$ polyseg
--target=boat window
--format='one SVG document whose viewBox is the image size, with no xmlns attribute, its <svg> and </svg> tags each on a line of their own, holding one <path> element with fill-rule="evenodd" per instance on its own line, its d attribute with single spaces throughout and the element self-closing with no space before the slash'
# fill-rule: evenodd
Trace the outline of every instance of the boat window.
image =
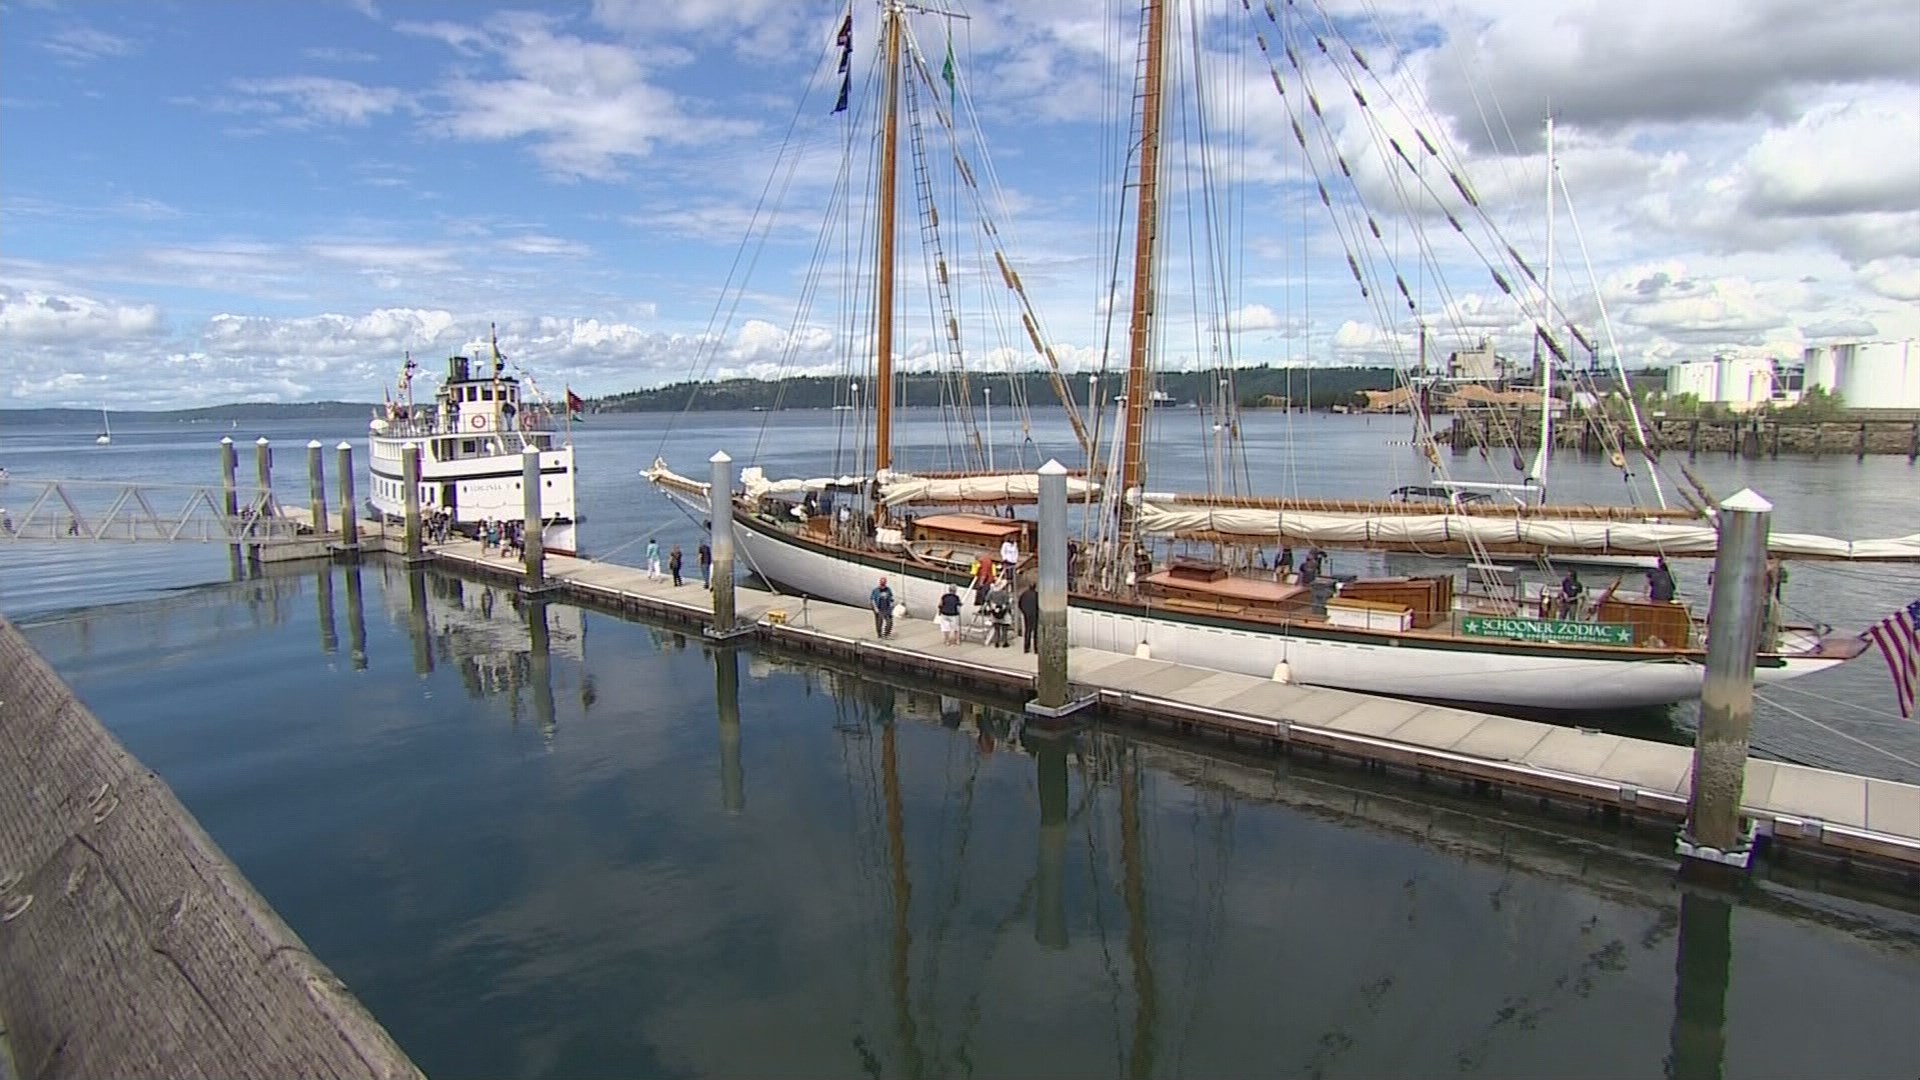
<svg viewBox="0 0 1920 1080">
<path fill-rule="evenodd" d="M 462 441 L 461 446 L 462 453 L 469 455 L 474 454 L 477 448 L 476 441 L 470 439 Z"/>
<path fill-rule="evenodd" d="M 490 401 L 494 400 L 493 388 L 490 386 L 481 388 L 482 401 Z"/>
</svg>

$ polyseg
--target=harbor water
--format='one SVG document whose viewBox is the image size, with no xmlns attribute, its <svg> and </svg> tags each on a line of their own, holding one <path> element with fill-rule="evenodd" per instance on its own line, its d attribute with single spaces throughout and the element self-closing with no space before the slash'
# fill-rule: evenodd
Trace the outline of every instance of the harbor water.
<svg viewBox="0 0 1920 1080">
<path fill-rule="evenodd" d="M 159 773 L 314 952 L 348 983 L 430 1076 L 1221 1076 L 1912 1077 L 1920 1058 L 1909 1006 L 1920 997 L 1920 916 L 1901 900 L 1771 871 L 1737 901 L 1677 887 L 1665 838 L 1507 813 L 1496 803 L 1093 727 L 1067 739 L 1023 730 L 1010 702 L 964 700 L 754 649 L 715 652 L 686 634 L 601 616 L 386 560 L 361 566 L 274 567 L 253 580 L 174 589 L 148 599 L 29 614 L 25 632 L 136 756 Z"/>
<path fill-rule="evenodd" d="M 578 451 L 582 549 L 595 557 L 638 564 L 648 538 L 693 550 L 701 525 L 646 485 L 638 473 L 659 456 L 685 475 L 704 476 L 705 460 L 715 449 L 727 449 L 742 466 L 762 464 L 771 476 L 820 476 L 858 470 L 860 416 L 849 412 L 796 411 L 759 413 L 595 414 L 571 429 Z M 236 440 L 242 489 L 252 485 L 254 439 L 272 440 L 277 494 L 298 506 L 306 502 L 305 445 L 312 438 L 325 444 L 330 491 L 338 495 L 331 448 L 343 439 L 354 444 L 359 470 L 366 469 L 364 420 L 119 424 L 112 447 L 92 446 L 92 426 L 0 428 L 0 462 L 17 480 L 0 490 L 0 508 L 20 499 L 31 476 L 212 485 L 218 482 L 218 439 Z M 1871 652 L 1836 669 L 1761 690 L 1752 742 L 1760 756 L 1920 783 L 1920 726 L 1898 717 L 1886 665 Z M 1398 486 L 1430 482 L 1429 466 L 1410 444 L 1408 418 L 1247 411 L 1241 419 L 1245 465 L 1230 468 L 1242 487 L 1263 494 L 1379 499 Z M 1774 530 L 1858 537 L 1905 536 L 1920 517 L 1920 469 L 1897 457 L 1748 460 L 1704 454 L 1691 468 L 1719 498 L 1750 485 L 1775 502 Z M 229 576 L 224 547 L 17 546 L 0 543 L 0 610 L 15 615 L 133 597 Z M 1787 620 L 1857 632 L 1920 595 L 1920 566 L 1791 563 L 1783 599 Z M 1219 469 L 1207 409 L 1157 410 L 1151 488 L 1200 490 Z M 1626 480 L 1603 459 L 1562 455 L 1548 476 L 1554 502 L 1655 502 L 1659 494 L 1644 471 Z M 1035 469 L 1051 455 L 1073 464 L 1079 453 L 1059 412 L 1036 410 L 1024 430 L 1003 407 L 997 420 L 996 468 Z M 937 409 L 907 409 L 895 425 L 902 468 L 949 469 L 959 434 Z M 1696 707 L 1580 715 L 1578 722 L 1643 737 L 1690 743 Z M 1429 563 L 1336 551 L 1334 573 L 1420 572 Z M 1511 467 L 1472 456 L 1443 458 L 1457 480 L 1511 479 Z M 1707 562 L 1675 559 L 1682 597 L 1705 611 Z M 1584 575 L 1595 595 L 1615 583 L 1631 594 L 1645 587 L 1640 574 L 1589 570 Z M 1661 490 L 1677 504 L 1673 481 Z"/>
<path fill-rule="evenodd" d="M 1737 899 L 1676 886 L 1666 838 L 1508 812 L 1500 803 L 1095 726 L 1066 739 L 1023 730 L 1016 702 L 963 699 L 753 648 L 716 652 L 695 636 L 582 611 L 392 561 L 278 566 L 231 581 L 224 548 L 0 547 L 0 605 L 132 752 L 164 778 L 276 909 L 432 1076 L 1459 1076 L 1910 1077 L 1920 1070 L 1920 1036 L 1907 1015 L 1920 995 L 1920 916 L 1906 898 L 1771 869 Z M 662 440 L 657 420 L 636 417 L 580 428 L 587 549 L 617 558 L 641 536 L 686 544 L 698 533 L 636 479 Z M 4 433 L 12 473 L 207 482 L 218 432 L 129 428 L 104 452 L 57 431 Z M 830 418 L 784 430 L 784 464 L 813 473 L 831 448 Z M 677 462 L 742 439 L 740 418 L 707 417 L 667 449 Z M 304 471 L 286 449 L 350 433 L 263 428 L 283 450 L 277 481 L 287 499 L 304 498 Z M 1844 490 L 1785 468 L 1763 480 L 1788 514 L 1796 488 L 1840 514 Z M 1854 512 L 1877 505 L 1867 493 L 1893 478 L 1886 462 L 1866 463 Z M 1323 439 L 1369 440 L 1366 424 L 1318 421 Z"/>
</svg>

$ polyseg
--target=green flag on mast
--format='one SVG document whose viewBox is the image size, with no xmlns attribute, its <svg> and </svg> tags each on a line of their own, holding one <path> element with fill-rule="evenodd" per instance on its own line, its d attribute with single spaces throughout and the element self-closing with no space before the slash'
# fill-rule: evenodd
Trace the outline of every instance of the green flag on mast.
<svg viewBox="0 0 1920 1080">
<path fill-rule="evenodd" d="M 942 70 L 942 77 L 948 86 L 950 101 L 954 100 L 956 95 L 956 76 L 953 49 L 951 36 L 949 34 L 946 45 L 946 55 Z"/>
</svg>

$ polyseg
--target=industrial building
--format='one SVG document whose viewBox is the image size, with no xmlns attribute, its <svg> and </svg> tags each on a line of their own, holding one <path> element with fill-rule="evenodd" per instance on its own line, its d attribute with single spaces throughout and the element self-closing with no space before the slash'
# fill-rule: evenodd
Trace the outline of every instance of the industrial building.
<svg viewBox="0 0 1920 1080">
<path fill-rule="evenodd" d="M 1920 410 L 1920 340 L 1846 343 L 1806 348 L 1799 364 L 1765 359 L 1725 357 L 1677 363 L 1667 370 L 1667 395 L 1691 394 L 1703 403 L 1721 404 L 1740 412 L 1766 405 L 1786 406 L 1797 402 L 1806 391 L 1817 388 L 1840 396 L 1848 408 L 1872 410 Z"/>
</svg>

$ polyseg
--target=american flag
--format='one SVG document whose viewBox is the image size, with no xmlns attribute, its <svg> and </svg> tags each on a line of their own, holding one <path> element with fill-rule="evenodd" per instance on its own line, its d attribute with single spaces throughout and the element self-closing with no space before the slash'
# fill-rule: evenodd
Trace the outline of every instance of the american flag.
<svg viewBox="0 0 1920 1080">
<path fill-rule="evenodd" d="M 1903 718 L 1911 718 L 1915 712 L 1916 692 L 1920 690 L 1920 600 L 1915 600 L 1868 630 L 1866 635 L 1881 651 L 1888 665 L 1895 687 L 1898 708 Z"/>
</svg>

